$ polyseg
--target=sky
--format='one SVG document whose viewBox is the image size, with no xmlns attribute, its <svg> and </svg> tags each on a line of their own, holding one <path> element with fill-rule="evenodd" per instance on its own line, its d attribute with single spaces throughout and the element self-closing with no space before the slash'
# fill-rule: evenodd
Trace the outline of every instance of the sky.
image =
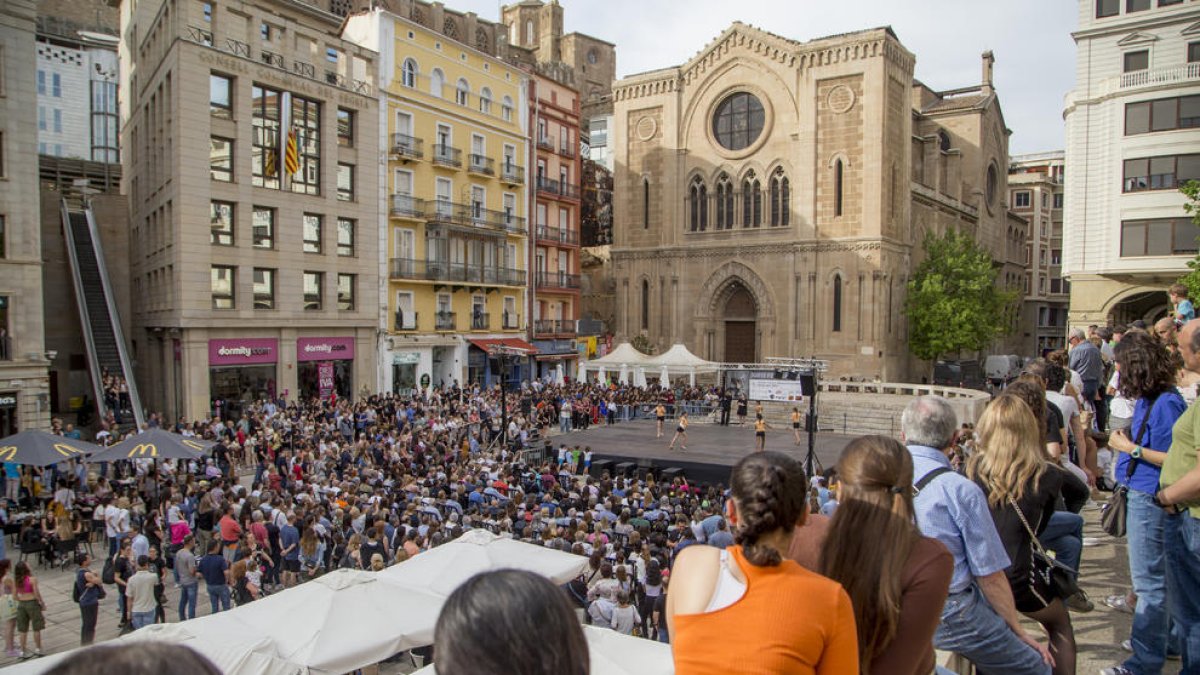
<svg viewBox="0 0 1200 675">
<path fill-rule="evenodd" d="M 1075 46 L 1070 34 L 1077 26 L 1078 0 L 645 0 L 559 0 L 564 7 L 564 31 L 585 33 L 616 44 L 618 77 L 684 63 L 736 20 L 794 40 L 805 41 L 828 35 L 890 25 L 906 48 L 916 55 L 915 77 L 935 89 L 952 89 L 981 83 L 980 53 L 990 49 L 995 57 L 994 83 L 1010 130 L 1010 155 L 1062 149 L 1064 145 L 1063 99 L 1074 83 Z M 500 4 L 490 0 L 446 0 L 446 5 L 460 11 L 474 11 L 483 19 L 498 20 Z"/>
</svg>

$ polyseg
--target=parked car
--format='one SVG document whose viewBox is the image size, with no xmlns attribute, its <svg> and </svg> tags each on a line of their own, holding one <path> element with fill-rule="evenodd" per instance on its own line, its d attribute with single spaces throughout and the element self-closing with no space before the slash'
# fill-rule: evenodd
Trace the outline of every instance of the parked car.
<svg viewBox="0 0 1200 675">
<path fill-rule="evenodd" d="M 982 368 L 977 360 L 963 360 L 961 361 L 936 361 L 934 371 L 933 384 L 937 385 L 986 390 L 987 381 Z"/>
</svg>

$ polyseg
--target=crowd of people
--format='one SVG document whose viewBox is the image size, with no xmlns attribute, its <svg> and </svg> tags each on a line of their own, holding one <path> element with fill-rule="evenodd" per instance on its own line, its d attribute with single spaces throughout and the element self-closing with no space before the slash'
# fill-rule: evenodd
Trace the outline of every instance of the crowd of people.
<svg viewBox="0 0 1200 675">
<path fill-rule="evenodd" d="M 967 657 L 983 673 L 1074 673 L 1077 659 L 1071 612 L 1091 611 L 1093 603 L 1078 585 L 1085 508 L 1113 483 L 1126 495 L 1131 591 L 1105 600 L 1134 614 L 1128 659 L 1105 673 L 1158 673 L 1165 659 L 1181 654 L 1186 673 L 1200 665 L 1200 471 L 1196 467 L 1196 410 L 1181 384 L 1200 371 L 1200 321 L 1166 333 L 1135 328 L 1109 335 L 1071 334 L 1071 351 L 1036 360 L 990 404 L 974 426 L 961 425 L 949 403 L 934 396 L 915 399 L 901 416 L 902 439 L 868 436 L 852 440 L 826 475 L 807 477 L 796 460 L 782 453 L 753 451 L 734 467 L 727 485 L 591 472 L 591 450 L 561 435 L 556 452 L 527 452 L 556 428 L 562 431 L 678 409 L 675 433 L 686 445 L 686 412 L 727 419 L 735 400 L 740 418 L 750 411 L 743 398 L 714 389 L 667 390 L 581 383 L 526 385 L 501 405 L 499 389 L 447 387 L 410 397 L 374 396 L 355 401 L 263 401 L 247 407 L 240 418 L 169 422 L 151 414 L 149 424 L 215 442 L 209 455 L 190 461 L 135 460 L 110 466 L 65 463 L 43 470 L 6 466 L 11 514 L 50 496 L 44 517 L 26 518 L 20 528 L 48 544 L 92 538 L 105 542 L 97 555 L 78 554 L 73 597 L 80 604 L 82 643 L 92 642 L 102 599 L 111 592 L 123 628 L 194 617 L 202 588 L 214 614 L 341 568 L 380 570 L 476 528 L 588 557 L 585 572 L 560 590 L 518 572 L 487 575 L 457 590 L 444 609 L 435 650 L 439 672 L 451 674 L 506 659 L 506 671 L 530 658 L 519 647 L 534 636 L 554 654 L 520 672 L 587 672 L 586 648 L 570 610 L 595 625 L 672 644 L 677 672 L 928 673 L 934 668 L 934 647 Z M 28 564 L 0 565 L 7 650 L 14 655 L 39 654 L 43 602 Z M 166 608 L 166 586 L 179 586 L 178 607 Z M 1042 626 L 1045 639 L 1027 632 L 1022 616 Z M 27 653 L 28 630 L 33 629 L 35 650 Z"/>
</svg>

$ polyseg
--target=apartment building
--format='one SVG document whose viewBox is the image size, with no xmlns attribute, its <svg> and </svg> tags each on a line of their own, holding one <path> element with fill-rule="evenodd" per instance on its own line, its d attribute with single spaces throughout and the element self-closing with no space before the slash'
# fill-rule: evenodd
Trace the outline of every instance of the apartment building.
<svg viewBox="0 0 1200 675">
<path fill-rule="evenodd" d="M 1186 198 L 1177 190 L 1186 181 L 1200 178 L 1200 2 L 1179 0 L 1079 0 L 1079 28 L 1073 35 L 1077 45 L 1077 86 L 1067 97 L 1065 116 L 1067 129 L 1063 261 L 1064 274 L 1070 282 L 1070 326 L 1121 324 L 1137 319 L 1151 321 L 1169 312 L 1166 287 L 1187 271 L 1186 263 L 1196 255 L 1198 228 L 1182 208 Z"/>
<path fill-rule="evenodd" d="M 533 317 L 531 335 L 538 350 L 536 376 L 552 375 L 556 367 L 573 376 L 578 354 L 574 340 L 580 315 L 580 227 L 581 205 L 580 176 L 580 104 L 578 91 L 545 77 L 533 75 L 529 94 L 531 122 L 534 138 L 533 156 L 535 199 L 533 214 L 535 243 L 529 315 Z"/>
<path fill-rule="evenodd" d="M 326 8 L 297 0 L 143 0 L 121 4 L 122 134 L 123 189 L 130 201 L 133 316 L 132 347 L 137 361 L 140 390 L 148 408 L 193 418 L 213 412 L 236 418 L 245 401 L 275 396 L 345 398 L 375 389 L 379 294 L 378 189 L 379 129 L 374 52 L 340 38 L 341 18 Z"/>
<path fill-rule="evenodd" d="M 1011 159 L 1008 178 L 1010 211 L 1025 219 L 1028 224 L 1024 251 L 1026 271 L 1023 288 L 1024 298 L 1022 309 L 1022 353 L 1028 355 L 1040 354 L 1065 347 L 1070 284 L 1062 278 L 1062 253 L 1064 190 L 1063 186 L 1064 168 L 1063 151 L 1015 156 Z"/>
<path fill-rule="evenodd" d="M 526 340 L 529 234 L 525 216 L 528 199 L 528 79 L 519 68 L 415 21 L 378 8 L 348 17 L 343 36 L 379 54 L 378 82 L 379 130 L 387 157 L 379 181 L 384 198 L 378 236 L 386 257 L 381 274 L 386 280 L 384 328 L 379 346 L 383 390 L 403 393 L 422 387 L 468 382 L 490 385 L 502 378 L 513 383 L 530 378 L 530 358 L 538 351 Z M 521 358 L 498 359 L 497 347 L 511 347 Z"/>
</svg>

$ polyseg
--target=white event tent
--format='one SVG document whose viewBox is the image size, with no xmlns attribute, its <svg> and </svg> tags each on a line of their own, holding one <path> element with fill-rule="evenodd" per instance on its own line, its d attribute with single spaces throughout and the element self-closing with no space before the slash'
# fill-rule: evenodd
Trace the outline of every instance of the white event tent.
<svg viewBox="0 0 1200 675">
<path fill-rule="evenodd" d="M 609 355 L 580 363 L 580 373 L 596 372 L 598 379 L 603 380 L 605 373 L 610 369 L 619 369 L 619 381 L 623 384 L 631 381 L 636 386 L 647 386 L 646 373 L 658 371 L 659 383 L 668 386 L 670 377 L 687 375 L 689 379 L 689 386 L 695 386 L 695 374 L 715 372 L 720 369 L 719 364 L 705 360 L 692 353 L 681 343 L 677 343 L 661 355 L 647 355 L 637 350 L 627 342 L 622 342 Z"/>
</svg>

